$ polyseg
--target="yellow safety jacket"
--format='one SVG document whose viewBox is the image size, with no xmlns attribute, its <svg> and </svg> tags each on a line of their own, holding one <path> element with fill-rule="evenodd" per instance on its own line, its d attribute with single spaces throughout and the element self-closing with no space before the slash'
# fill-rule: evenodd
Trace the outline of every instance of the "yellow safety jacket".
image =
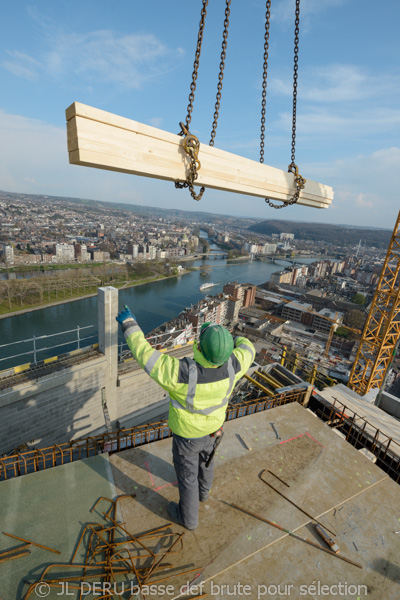
<svg viewBox="0 0 400 600">
<path fill-rule="evenodd" d="M 207 361 L 194 343 L 194 359 L 188 358 L 179 359 L 165 354 L 155 349 L 147 342 L 142 331 L 135 321 L 130 320 L 127 328 L 123 327 L 125 338 L 134 358 L 150 377 L 169 393 L 169 417 L 168 424 L 173 433 L 186 438 L 196 438 L 211 434 L 220 428 L 225 420 L 226 407 L 235 385 L 249 368 L 255 356 L 254 345 L 244 337 L 235 337 L 235 347 L 227 362 L 220 366 L 213 365 Z"/>
</svg>

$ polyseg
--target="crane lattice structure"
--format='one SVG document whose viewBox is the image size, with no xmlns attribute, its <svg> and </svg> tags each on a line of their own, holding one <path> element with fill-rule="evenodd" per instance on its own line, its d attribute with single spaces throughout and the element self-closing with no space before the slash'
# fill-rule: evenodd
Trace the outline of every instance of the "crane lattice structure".
<svg viewBox="0 0 400 600">
<path fill-rule="evenodd" d="M 348 386 L 359 394 L 364 395 L 372 388 L 380 388 L 400 335 L 400 211 L 399 213 L 379 280 L 357 353 L 350 375 Z"/>
</svg>

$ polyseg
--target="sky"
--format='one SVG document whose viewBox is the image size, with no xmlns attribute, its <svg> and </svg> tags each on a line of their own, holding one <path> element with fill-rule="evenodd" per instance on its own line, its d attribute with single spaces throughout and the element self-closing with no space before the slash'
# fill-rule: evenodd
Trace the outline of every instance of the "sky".
<svg viewBox="0 0 400 600">
<path fill-rule="evenodd" d="M 180 121 L 185 121 L 202 0 L 35 0 L 1 0 L 0 41 L 0 190 L 64 196 L 249 217 L 393 228 L 400 206 L 400 68 L 400 0 L 301 0 L 296 162 L 303 177 L 333 186 L 335 195 L 332 205 L 326 211 L 296 205 L 276 212 L 259 198 L 207 189 L 200 203 L 192 200 L 187 190 L 175 190 L 174 183 L 68 164 L 64 109 L 76 101 L 178 134 Z M 215 143 L 216 147 L 259 162 L 261 94 L 265 14 L 265 0 L 232 0 L 228 44 L 219 121 Z M 270 33 L 266 119 L 265 164 L 286 170 L 291 160 L 291 129 L 294 17 L 295 0 L 272 0 Z M 217 87 L 225 5 L 225 0 L 209 0 L 191 127 L 202 143 L 209 142 Z"/>
</svg>

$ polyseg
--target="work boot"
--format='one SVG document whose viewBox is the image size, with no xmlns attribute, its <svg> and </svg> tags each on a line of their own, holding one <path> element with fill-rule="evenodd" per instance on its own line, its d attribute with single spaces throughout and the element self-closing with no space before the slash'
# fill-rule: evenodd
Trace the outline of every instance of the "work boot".
<svg viewBox="0 0 400 600">
<path fill-rule="evenodd" d="M 168 505 L 167 510 L 169 515 L 174 522 L 184 527 L 189 530 L 194 530 L 198 526 L 194 527 L 189 527 L 185 525 L 182 519 L 181 512 L 178 504 L 174 502 L 170 502 Z"/>
</svg>

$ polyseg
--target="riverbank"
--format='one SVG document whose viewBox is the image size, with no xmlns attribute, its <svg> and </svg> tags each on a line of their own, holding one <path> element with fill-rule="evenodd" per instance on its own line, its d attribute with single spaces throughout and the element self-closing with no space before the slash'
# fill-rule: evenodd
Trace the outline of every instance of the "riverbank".
<svg viewBox="0 0 400 600">
<path fill-rule="evenodd" d="M 97 291 L 89 294 L 76 295 L 78 296 L 71 298 L 66 298 L 60 301 L 56 300 L 20 309 L 21 310 L 12 311 L 0 314 L 0 319 L 4 319 L 10 317 L 29 313 L 40 310 L 81 300 L 97 296 Z M 119 290 L 123 290 L 155 282 L 180 277 L 193 271 L 188 269 L 178 274 L 166 276 L 149 277 L 135 282 L 126 282 L 122 284 L 113 284 Z"/>
</svg>

